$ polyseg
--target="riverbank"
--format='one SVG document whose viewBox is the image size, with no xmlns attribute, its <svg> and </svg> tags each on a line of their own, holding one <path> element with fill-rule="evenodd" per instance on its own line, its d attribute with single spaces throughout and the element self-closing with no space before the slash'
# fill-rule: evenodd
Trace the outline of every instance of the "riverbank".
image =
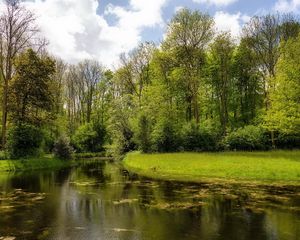
<svg viewBox="0 0 300 240">
<path fill-rule="evenodd" d="M 250 181 L 267 182 L 271 183 L 278 182 L 285 184 L 300 184 L 300 151 L 272 151 L 268 152 L 231 152 L 209 153 L 185 153 L 151 154 L 143 154 L 136 152 L 127 154 L 123 163 L 126 169 L 147 177 L 166 180 L 172 180 L 196 182 L 211 181 Z"/>
<path fill-rule="evenodd" d="M 0 172 L 7 172 L 22 171 L 26 171 L 44 169 L 55 169 L 72 166 L 76 164 L 75 161 L 67 161 L 56 158 L 51 155 L 45 155 L 45 156 L 33 158 L 24 159 L 16 160 L 0 160 Z"/>
</svg>

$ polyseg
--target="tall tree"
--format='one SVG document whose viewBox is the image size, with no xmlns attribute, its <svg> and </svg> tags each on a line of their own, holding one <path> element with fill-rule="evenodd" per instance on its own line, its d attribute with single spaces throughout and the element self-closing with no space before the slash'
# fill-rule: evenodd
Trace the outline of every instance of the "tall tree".
<svg viewBox="0 0 300 240">
<path fill-rule="evenodd" d="M 262 104 L 263 98 L 262 93 L 261 78 L 262 78 L 254 51 L 249 47 L 246 41 L 242 39 L 239 45 L 236 49 L 234 53 L 233 62 L 233 84 L 234 92 L 232 93 L 233 103 L 235 122 L 237 126 L 242 126 L 246 124 L 250 124 L 251 121 L 256 118 L 259 110 L 263 107 Z"/>
<path fill-rule="evenodd" d="M 216 96 L 218 103 L 220 122 L 222 129 L 224 135 L 228 126 L 229 120 L 229 98 L 231 93 L 232 63 L 233 58 L 234 44 L 229 33 L 224 33 L 219 35 L 218 35 L 210 47 L 209 57 L 210 71 L 211 79 L 211 83 L 215 91 Z"/>
<path fill-rule="evenodd" d="M 280 132 L 286 134 L 300 134 L 300 57 L 300 34 L 297 38 L 288 40 L 288 41 L 282 50 L 282 55 L 276 67 L 277 71 L 276 77 L 273 80 L 274 88 L 271 92 L 270 96 L 271 104 L 270 108 L 267 113 L 266 120 L 266 125 L 269 130 L 273 132 Z M 274 139 L 272 139 L 274 146 L 275 144 Z"/>
<path fill-rule="evenodd" d="M 195 119 L 197 123 L 200 121 L 198 93 L 201 75 L 200 74 L 204 64 L 204 51 L 211 40 L 214 34 L 213 28 L 214 24 L 213 20 L 209 15 L 196 11 L 193 12 L 187 9 L 183 9 L 175 15 L 168 27 L 166 39 L 163 44 L 163 50 L 170 51 L 176 56 L 178 65 L 184 72 L 182 81 L 185 89 L 185 97 L 187 105 L 186 110 L 186 119 L 189 121 Z"/>
<path fill-rule="evenodd" d="M 86 122 L 88 123 L 91 121 L 92 109 L 93 102 L 95 98 L 95 94 L 97 93 L 97 89 L 99 86 L 100 81 L 104 79 L 105 77 L 105 73 L 104 69 L 97 61 L 85 60 L 78 65 L 78 73 L 80 77 L 79 79 L 83 82 L 84 86 L 83 87 L 85 101 L 86 107 Z"/>
<path fill-rule="evenodd" d="M 154 43 L 150 42 L 141 43 L 141 44 L 127 55 L 122 54 L 120 58 L 122 67 L 118 72 L 117 76 L 119 77 L 118 82 L 122 84 L 125 88 L 124 87 L 122 93 L 132 94 L 133 96 L 137 96 L 139 104 L 140 106 L 142 98 L 143 92 L 146 85 L 150 83 L 150 63 L 152 59 L 155 48 Z"/>
<path fill-rule="evenodd" d="M 12 106 L 13 120 L 16 124 L 27 123 L 40 126 L 46 121 L 50 119 L 53 114 L 54 102 L 54 94 L 51 87 L 53 79 L 53 75 L 55 72 L 55 62 L 48 57 L 39 57 L 31 48 L 18 57 L 15 61 L 15 74 L 11 83 L 11 102 Z"/>
<path fill-rule="evenodd" d="M 277 63 L 280 56 L 280 45 L 283 39 L 285 41 L 298 35 L 300 29 L 299 27 L 299 23 L 293 15 L 268 14 L 264 16 L 254 16 L 245 26 L 243 30 L 243 38 L 247 41 L 249 45 L 253 50 L 256 55 L 257 60 L 260 64 L 259 69 L 261 70 L 263 77 L 263 82 L 265 97 L 265 104 L 267 110 L 270 104 L 269 93 L 273 86 L 270 80 L 275 77 L 276 74 L 275 67 Z"/>
<path fill-rule="evenodd" d="M 24 8 L 21 4 L 19 0 L 6 0 L 5 3 L 6 7 L 4 12 L 0 15 L 0 74 L 2 82 L 2 87 L 3 91 L 2 98 L 2 134 L 1 132 L 2 147 L 5 147 L 6 137 L 7 122 L 8 110 L 8 93 L 9 83 L 14 75 L 13 61 L 16 56 L 25 49 L 32 45 L 33 38 L 37 35 L 38 31 L 37 27 L 34 25 L 35 19 L 33 13 Z"/>
</svg>

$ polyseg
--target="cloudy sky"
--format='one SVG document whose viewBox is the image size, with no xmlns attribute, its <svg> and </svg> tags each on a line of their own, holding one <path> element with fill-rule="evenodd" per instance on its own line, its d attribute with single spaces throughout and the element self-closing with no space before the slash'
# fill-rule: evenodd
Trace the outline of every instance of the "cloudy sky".
<svg viewBox="0 0 300 240">
<path fill-rule="evenodd" d="M 267 12 L 274 11 L 287 12 L 292 11 L 296 13 L 300 12 L 300 0 L 198 0 L 28 0 L 24 3 L 34 11 L 38 18 L 38 22 L 44 34 L 50 43 L 49 50 L 54 54 L 71 63 L 79 61 L 86 58 L 92 58 L 100 61 L 104 64 L 111 67 L 116 64 L 120 53 L 130 51 L 142 41 L 154 41 L 158 44 L 162 39 L 168 22 L 174 13 L 183 7 L 187 7 L 191 9 L 196 9 L 210 14 L 215 18 L 216 26 L 221 30 L 230 30 L 235 37 L 239 34 L 242 25 L 252 16 L 256 14 L 263 14 Z"/>
</svg>

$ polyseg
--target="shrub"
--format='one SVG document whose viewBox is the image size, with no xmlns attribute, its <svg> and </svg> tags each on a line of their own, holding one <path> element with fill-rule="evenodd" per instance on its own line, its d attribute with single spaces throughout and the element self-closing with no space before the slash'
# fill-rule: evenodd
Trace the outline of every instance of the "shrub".
<svg viewBox="0 0 300 240">
<path fill-rule="evenodd" d="M 157 125 L 153 133 L 153 140 L 154 144 L 153 145 L 154 151 L 163 152 L 172 152 L 179 151 L 182 147 L 181 141 L 181 137 L 179 133 L 179 131 L 176 126 L 173 122 L 169 120 L 165 120 Z"/>
<path fill-rule="evenodd" d="M 39 128 L 29 124 L 20 124 L 20 125 L 12 127 L 9 132 L 8 135 L 8 140 L 7 144 L 9 156 L 16 159 L 23 157 L 36 156 L 40 155 L 42 151 L 43 137 L 43 132 Z"/>
<path fill-rule="evenodd" d="M 53 150 L 55 156 L 61 159 L 68 160 L 72 158 L 73 150 L 72 146 L 71 148 L 69 137 L 68 139 L 66 136 L 62 136 L 55 142 Z"/>
<path fill-rule="evenodd" d="M 299 149 L 300 147 L 300 134 L 289 134 L 279 133 L 276 140 L 276 147 L 280 149 Z"/>
<path fill-rule="evenodd" d="M 53 133 L 48 129 L 43 129 L 43 133 L 44 139 L 43 144 L 43 148 L 45 152 L 50 153 L 53 151 L 55 143 L 55 137 Z"/>
<path fill-rule="evenodd" d="M 188 151 L 213 151 L 217 150 L 217 134 L 213 133 L 212 130 L 204 129 L 206 128 L 201 128 L 195 123 L 191 123 L 186 126 L 185 127 L 183 131 L 183 139 L 184 149 Z"/>
<path fill-rule="evenodd" d="M 74 145 L 75 149 L 79 151 L 80 152 L 98 152 L 103 151 L 103 147 L 105 140 L 105 129 L 99 124 L 95 124 L 89 123 L 80 127 L 75 133 L 72 139 L 72 144 Z"/>
<path fill-rule="evenodd" d="M 231 150 L 265 150 L 269 148 L 268 139 L 267 135 L 264 129 L 260 127 L 249 125 L 231 132 L 230 134 L 225 137 L 224 142 L 227 148 Z"/>
<path fill-rule="evenodd" d="M 0 151 L 0 160 L 7 160 L 8 158 L 7 152 L 5 151 Z"/>
</svg>

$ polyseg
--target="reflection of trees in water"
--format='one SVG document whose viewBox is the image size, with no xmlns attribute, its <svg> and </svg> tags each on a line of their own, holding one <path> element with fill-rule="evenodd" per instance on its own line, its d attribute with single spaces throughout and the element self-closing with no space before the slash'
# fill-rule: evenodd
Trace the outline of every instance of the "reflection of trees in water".
<svg viewBox="0 0 300 240">
<path fill-rule="evenodd" d="M 219 186 L 215 189 L 210 185 L 203 185 L 187 184 L 159 181 L 153 181 L 126 174 L 115 164 L 100 162 L 92 162 L 77 168 L 55 172 L 32 173 L 20 176 L 13 176 L 7 181 L 10 187 L 31 189 L 33 191 L 49 193 L 44 201 L 32 207 L 27 206 L 21 207 L 18 211 L 0 215 L 0 236 L 4 233 L 15 233 L 20 236 L 26 231 L 33 232 L 26 235 L 27 239 L 35 239 L 45 230 L 49 229 L 50 238 L 55 239 L 80 239 L 170 239 L 174 240 L 189 239 L 214 239 L 219 240 L 233 239 L 253 240 L 272 239 L 297 240 L 292 236 L 300 236 L 299 212 L 284 211 L 277 208 L 267 209 L 262 205 L 263 210 L 257 212 L 245 209 L 253 200 L 249 194 L 242 189 L 227 190 Z M 3 226 L 13 226 L 9 229 L 3 230 Z M 79 185 L 69 183 L 76 181 Z M 188 207 L 195 203 L 195 207 Z"/>
<path fill-rule="evenodd" d="M 12 189 L 23 189 L 30 192 L 44 192 L 51 191 L 52 188 L 54 188 L 56 184 L 61 184 L 67 180 L 72 170 L 68 168 L 57 171 L 35 171 L 23 173 L 19 173 L 15 174 L 9 176 L 7 183 L 4 190 L 9 191 Z"/>
<path fill-rule="evenodd" d="M 11 235 L 26 239 L 36 239 L 43 231 L 47 231 L 49 225 L 53 222 L 55 222 L 56 216 L 56 209 L 59 198 L 60 186 L 67 182 L 71 169 L 64 169 L 59 171 L 35 171 L 28 173 L 15 174 L 9 178 L 9 184 L 6 185 L 6 192 L 10 192 L 16 189 L 22 189 L 26 192 L 23 194 L 30 196 L 32 192 L 41 193 L 46 193 L 46 199 L 35 202 L 33 201 L 34 197 L 23 198 L 24 204 L 16 208 L 11 212 L 1 213 L 0 222 L 0 236 Z M 7 226 L 7 228 L 3 228 L 3 226 Z"/>
<path fill-rule="evenodd" d="M 73 175 L 72 178 L 76 179 L 77 182 L 83 181 L 84 183 L 85 179 L 87 181 L 98 183 L 93 186 L 96 188 L 100 187 L 97 185 L 101 184 L 102 186 L 104 185 L 111 180 L 112 177 L 111 174 L 106 172 L 105 169 L 107 165 L 106 161 L 88 160 L 84 162 L 83 161 L 81 165 L 73 171 Z"/>
<path fill-rule="evenodd" d="M 214 196 L 209 200 L 209 204 L 203 207 L 203 214 L 201 218 L 201 227 L 205 233 L 205 237 L 214 233 L 222 237 L 222 239 L 267 239 L 266 234 L 264 226 L 265 213 L 254 213 L 243 209 L 238 199 L 227 199 L 223 196 Z"/>
</svg>

